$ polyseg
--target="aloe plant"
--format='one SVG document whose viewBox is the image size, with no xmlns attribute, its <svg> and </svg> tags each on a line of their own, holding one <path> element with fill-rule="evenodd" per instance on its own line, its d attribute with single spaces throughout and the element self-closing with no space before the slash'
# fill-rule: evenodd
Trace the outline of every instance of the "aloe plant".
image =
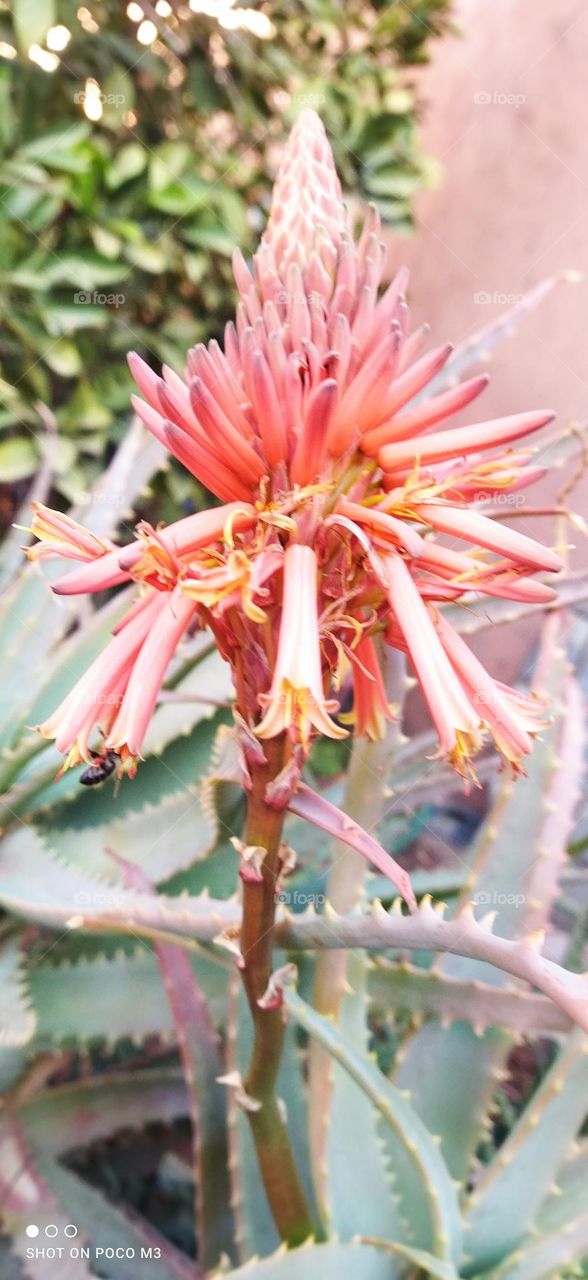
<svg viewBox="0 0 588 1280">
<path fill-rule="evenodd" d="M 415 874 L 411 888 L 396 862 L 411 840 L 410 813 L 426 824 L 432 801 L 444 798 L 450 777 L 446 763 L 432 760 L 429 733 L 405 740 L 395 720 L 380 741 L 353 743 L 347 766 L 326 777 L 313 753 L 295 787 L 272 778 L 286 813 L 269 982 L 260 999 L 241 985 L 248 923 L 235 889 L 240 856 L 248 854 L 255 883 L 257 840 L 240 841 L 244 815 L 243 726 L 234 727 L 230 674 L 206 631 L 188 639 L 175 656 L 144 744 L 138 776 L 81 794 L 74 770 L 56 777 L 58 753 L 29 727 L 43 720 L 97 653 L 127 605 L 126 588 L 91 611 L 53 597 L 35 565 L 18 571 L 13 539 L 7 544 L 0 719 L 4 824 L 0 853 L 1 946 L 0 1047 L 0 1180 L 5 1276 L 41 1277 L 53 1261 L 60 1277 L 209 1277 L 383 1280 L 417 1276 L 543 1280 L 576 1267 L 588 1252 L 585 1121 L 588 1074 L 588 975 L 545 954 L 553 906 L 565 891 L 566 862 L 580 791 L 583 751 L 582 703 L 565 650 L 561 609 L 585 598 L 585 579 L 567 573 L 544 628 L 536 682 L 549 700 L 553 715 L 516 783 L 482 760 L 491 801 L 487 815 L 439 898 L 439 874 Z M 189 1119 L 191 1163 L 178 1169 L 192 1195 L 196 1261 L 153 1224 L 88 1181 L 75 1166 L 74 1153 L 121 1132 Z M 87 527 L 103 538 L 124 522 L 162 458 L 136 425 L 84 514 Z M 269 1152 L 276 1168 L 287 1162 L 311 1224 L 299 1249 L 281 1247 L 257 1162 Z M 552 1061 L 515 1116 L 506 1114 L 504 1084 L 512 1052 L 522 1042 L 551 1045 Z M 464 631 L 545 608 L 545 604 L 493 600 L 479 615 L 465 610 L 453 620 Z M 256 1010 L 271 1016 L 273 1052 L 279 1039 L 279 1075 L 267 1085 Z M 517 320 L 513 315 L 453 357 L 459 372 Z M 384 669 L 388 700 L 402 705 L 408 686 L 401 654 Z M 563 433 L 541 446 L 551 466 L 581 451 L 576 434 Z"/>
<path fill-rule="evenodd" d="M 372 1280 L 422 1272 L 445 1278 L 485 1275 L 537 1280 L 573 1269 L 588 1250 L 587 1154 L 582 1136 L 588 1078 L 587 1028 L 588 980 L 541 955 L 541 936 L 559 893 L 579 790 L 582 754 L 582 708 L 552 614 L 542 646 L 555 717 L 518 783 L 490 776 L 493 801 L 444 911 L 420 872 L 418 913 L 402 915 L 391 884 L 383 906 L 368 881 L 364 904 L 341 916 L 330 905 L 298 911 L 280 907 L 275 933 L 283 960 L 273 982 L 289 1026 L 279 1085 L 293 1130 L 298 1168 L 317 1215 L 317 1238 L 289 1253 L 281 1248 L 260 1187 L 240 1079 L 248 1057 L 248 1018 L 232 973 L 240 906 L 232 894 L 236 859 L 228 838 L 241 822 L 238 754 L 226 702 L 230 694 L 225 669 L 206 642 L 181 658 L 155 717 L 147 758 L 133 783 L 81 796 L 73 774 L 54 782 L 55 752 L 26 728 L 95 650 L 120 606 L 116 599 L 85 618 L 56 605 L 36 569 L 16 575 L 6 597 L 4 753 L 5 831 L 0 853 L 0 898 L 7 913 L 1 952 L 0 1079 L 5 1098 L 0 1167 L 6 1275 L 44 1275 L 47 1262 L 34 1257 L 46 1225 L 58 1226 L 60 1245 L 88 1249 L 89 1258 L 62 1258 L 60 1276 L 137 1275 L 167 1279 L 214 1272 L 222 1257 L 231 1276 L 310 1279 L 340 1274 Z M 198 1260 L 196 1264 L 152 1227 L 85 1181 L 68 1163 L 68 1152 L 114 1133 L 184 1116 L 193 1119 Z M 539 1038 L 554 1044 L 553 1062 L 499 1146 L 487 1138 L 512 1046 Z M 51 1082 L 68 1052 L 143 1045 L 153 1039 L 177 1051 L 179 1065 L 116 1069 L 58 1085 Z M 291 815 L 287 833 L 300 858 L 286 886 L 291 903 L 315 897 L 326 850 L 304 841 L 301 815 Z M 420 772 L 428 735 L 405 743 L 397 734 L 387 743 L 385 766 L 395 808 Z M 347 955 L 344 990 L 336 1020 L 313 1007 L 312 991 L 321 957 Z M 141 489 L 157 461 L 137 432 L 128 474 Z M 347 786 L 366 789 L 379 743 L 353 756 Z M 397 1045 L 391 1066 L 374 1056 L 374 1027 L 390 1026 Z M 24 639 L 32 627 L 38 661 L 27 665 L 27 705 L 23 708 Z M 326 1107 L 319 1133 L 308 1126 L 319 1098 Z M 433 766 L 432 788 L 443 786 L 443 766 Z M 328 1081 L 312 1069 L 317 1050 Z M 70 1221 L 79 1229 L 74 1243 L 63 1232 Z M 498 904 L 495 922 L 487 919 L 485 904 Z M 41 1229 L 35 1240 L 24 1233 L 31 1221 Z M 96 502 L 95 515 L 105 523 L 105 507 Z M 339 800 L 337 780 L 325 792 Z"/>
</svg>

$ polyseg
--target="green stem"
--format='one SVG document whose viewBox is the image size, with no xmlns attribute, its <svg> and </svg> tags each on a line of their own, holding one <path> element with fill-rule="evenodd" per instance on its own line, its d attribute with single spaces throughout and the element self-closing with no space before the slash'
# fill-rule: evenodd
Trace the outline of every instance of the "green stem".
<svg viewBox="0 0 588 1280">
<path fill-rule="evenodd" d="M 261 846 L 267 851 L 262 863 L 260 880 L 243 880 L 243 911 L 240 946 L 243 959 L 242 978 L 253 1021 L 253 1047 L 249 1069 L 243 1084 L 246 1094 L 260 1104 L 259 1109 L 247 1111 L 268 1202 L 281 1238 L 291 1246 L 301 1243 L 314 1233 L 315 1228 L 307 1201 L 298 1176 L 287 1130 L 280 1108 L 276 1087 L 285 1034 L 285 1020 L 283 1007 L 260 1009 L 259 1001 L 266 991 L 272 971 L 272 952 L 277 886 L 280 867 L 280 848 L 284 815 L 265 803 L 266 785 L 279 773 L 285 758 L 284 738 L 276 738 L 264 745 L 267 764 L 251 766 L 252 788 L 249 794 L 244 843 L 250 846 Z"/>
</svg>

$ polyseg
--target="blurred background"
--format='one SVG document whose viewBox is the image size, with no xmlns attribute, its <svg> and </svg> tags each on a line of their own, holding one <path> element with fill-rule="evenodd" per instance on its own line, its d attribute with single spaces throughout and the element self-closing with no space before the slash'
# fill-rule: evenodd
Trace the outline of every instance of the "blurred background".
<svg viewBox="0 0 588 1280">
<path fill-rule="evenodd" d="M 0 4 L 0 447 L 1 516 L 8 525 L 45 451 L 50 447 L 56 488 L 64 502 L 79 502 L 128 424 L 131 381 L 124 356 L 130 347 L 181 370 L 188 346 L 220 331 L 235 307 L 229 257 L 235 244 L 250 252 L 263 228 L 271 183 L 286 131 L 304 105 L 320 111 L 330 133 L 342 178 L 356 201 L 376 200 L 391 231 L 410 228 L 414 194 L 434 179 L 438 169 L 419 143 L 414 72 L 449 25 L 447 0 L 417 0 L 413 5 L 359 2 L 345 5 L 344 22 L 339 0 L 313 0 L 240 7 L 231 0 L 129 2 L 99 0 L 80 6 L 70 0 L 16 0 Z M 194 482 L 174 468 L 160 485 L 160 508 L 194 503 Z M 39 402 L 52 407 L 59 437 L 47 439 L 47 416 L 36 409 Z"/>
</svg>

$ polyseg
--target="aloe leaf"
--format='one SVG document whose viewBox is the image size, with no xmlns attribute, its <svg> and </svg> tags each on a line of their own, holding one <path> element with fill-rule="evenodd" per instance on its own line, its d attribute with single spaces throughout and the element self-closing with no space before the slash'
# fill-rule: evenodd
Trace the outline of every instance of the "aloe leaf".
<svg viewBox="0 0 588 1280">
<path fill-rule="evenodd" d="M 214 846 L 218 836 L 218 821 L 215 813 L 206 802 L 201 788 L 197 785 L 163 797 L 158 804 L 147 801 L 142 809 L 119 815 L 118 797 L 103 804 L 103 820 L 101 824 L 84 824 L 83 800 L 57 814 L 53 823 L 42 824 L 45 843 L 68 863 L 79 866 L 90 874 L 107 877 L 114 882 L 113 867 L 109 865 L 106 850 L 111 849 L 128 861 L 140 865 L 154 883 L 165 881 L 207 856 Z"/>
<path fill-rule="evenodd" d="M 188 941 L 213 942 L 240 924 L 240 911 L 235 899 L 214 899 L 205 894 L 175 897 L 132 893 L 97 881 L 51 856 L 34 829 L 20 829 L 7 836 L 0 846 L 0 902 L 15 915 L 54 927 L 151 937 L 158 931 Z M 275 932 L 276 944 L 285 950 L 344 949 L 351 947 L 447 952 L 481 961 L 538 987 L 577 1023 L 588 1030 L 588 975 L 570 972 L 538 953 L 535 940 L 516 942 L 496 936 L 486 924 L 477 922 L 466 905 L 454 920 L 445 920 L 425 897 L 414 914 L 407 916 L 386 912 L 377 901 L 368 913 L 339 917 L 333 911 L 321 916 L 307 912 L 294 917 L 279 911 Z"/>
<path fill-rule="evenodd" d="M 221 1073 L 220 1047 L 205 996 L 198 985 L 188 955 L 177 946 L 156 941 L 155 952 L 172 1015 L 185 1080 L 193 1131 L 195 1200 L 199 1263 L 205 1271 L 216 1264 L 223 1254 L 232 1251 L 233 1233 L 228 1174 L 227 1122 L 225 1093 L 218 1079 Z M 156 894 L 143 870 L 117 856 L 116 860 L 123 870 L 125 883 L 146 893 Z"/>
<path fill-rule="evenodd" d="M 437 968 L 423 969 L 403 961 L 395 963 L 378 957 L 371 965 L 368 974 L 368 987 L 373 1004 L 382 1010 L 409 1011 L 418 1017 L 435 1016 L 445 1027 L 456 1021 L 466 1021 L 475 1026 L 477 1034 L 489 1027 L 503 1027 L 521 1036 L 539 1032 L 559 1032 L 571 1030 L 571 1019 L 550 1000 L 522 988 L 504 989 L 480 981 L 454 978 Z"/>
<path fill-rule="evenodd" d="M 0 1129 L 0 1197 L 3 1231 L 11 1236 L 12 1252 L 22 1265 L 22 1275 L 29 1280 L 45 1280 L 47 1273 L 47 1258 L 36 1256 L 37 1243 L 25 1235 L 27 1225 L 32 1224 L 38 1227 L 42 1244 L 60 1243 L 66 1240 L 64 1227 L 73 1220 L 65 1211 L 53 1189 L 49 1187 L 26 1144 L 19 1126 L 14 1117 L 5 1111 Z M 61 1280 L 92 1280 L 93 1273 L 85 1260 L 70 1258 L 68 1249 L 67 1255 L 59 1259 Z M 57 1226 L 59 1241 L 45 1241 L 44 1227 Z"/>
<path fill-rule="evenodd" d="M 553 869 L 560 865 L 573 824 L 581 760 L 578 700 L 572 687 L 567 688 L 565 705 L 559 701 L 556 723 L 534 747 L 526 777 L 504 783 L 496 803 L 479 836 L 473 853 L 471 878 L 458 903 L 458 913 L 473 896 L 482 914 L 492 910 L 494 935 L 513 939 L 531 934 L 543 926 L 557 887 Z M 465 1181 L 483 1128 L 497 1078 L 513 1037 L 501 1027 L 488 1026 L 482 1011 L 470 1026 L 457 1009 L 452 1026 L 443 1026 L 437 1021 L 429 1021 L 406 1042 L 399 1055 L 394 1078 L 399 1087 L 410 1089 L 413 1104 L 431 1130 L 441 1135 L 444 1153 L 453 1176 Z M 450 978 L 505 986 L 504 974 L 474 961 L 448 955 L 439 962 L 439 971 Z M 555 623 L 552 619 L 544 641 L 544 660 L 550 662 L 550 693 L 559 699 L 565 679 L 565 656 L 557 649 Z M 461 1080 L 459 1092 L 454 1089 L 455 1078 Z"/>
<path fill-rule="evenodd" d="M 112 957 L 103 954 L 74 961 L 30 963 L 27 973 L 32 1007 L 36 1016 L 34 1046 L 35 1052 L 44 1052 L 55 1047 L 84 1046 L 104 1041 L 109 1046 L 126 1037 L 139 1044 L 153 1034 L 166 1038 L 173 1039 L 173 1021 L 161 982 L 156 958 L 150 945 L 143 944 L 129 954 L 120 949 Z M 198 956 L 190 956 L 190 962 L 197 980 L 204 990 L 216 1023 L 222 1021 L 226 1003 L 227 975 L 223 968 Z"/>
<path fill-rule="evenodd" d="M 146 430 L 137 417 L 133 417 L 130 427 L 108 465 L 90 491 L 87 502 L 82 502 L 70 511 L 71 516 L 81 522 L 97 536 L 104 538 L 112 535 L 122 520 L 134 519 L 132 514 L 135 503 L 146 491 L 153 476 L 168 463 L 168 456 L 165 450 Z"/>
<path fill-rule="evenodd" d="M 36 1031 L 37 1022 L 26 980 L 23 956 L 18 938 L 9 938 L 0 951 L 0 1092 L 5 1092 L 17 1081 L 25 1065 L 30 1046 Z"/>
<path fill-rule="evenodd" d="M 357 1240 L 349 1243 L 333 1242 L 318 1245 L 309 1243 L 291 1251 L 282 1248 L 268 1258 L 251 1261 L 236 1270 L 226 1273 L 225 1280 L 339 1280 L 343 1277 L 351 1277 L 355 1280 L 396 1280 L 397 1272 L 387 1249 Z"/>
<path fill-rule="evenodd" d="M 62 1156 L 82 1142 L 87 1145 L 109 1137 L 124 1129 L 139 1130 L 153 1122 L 170 1123 L 189 1114 L 184 1081 L 177 1067 L 159 1067 L 140 1072 L 116 1072 L 55 1086 L 29 1097 L 20 1105 L 19 1117 L 23 1132 L 31 1147 L 53 1159 Z"/>
<path fill-rule="evenodd" d="M 575 1270 L 580 1260 L 588 1254 L 588 1213 L 584 1212 L 581 1216 L 567 1226 L 566 1231 L 544 1236 L 542 1239 L 521 1249 L 512 1254 L 503 1265 L 488 1273 L 484 1280 L 550 1280 L 563 1274 L 584 1275 L 584 1269 Z"/>
<path fill-rule="evenodd" d="M 58 1199 L 67 1208 L 68 1220 L 78 1226 L 90 1249 L 91 1258 L 95 1259 L 105 1280 L 137 1280 L 137 1274 L 149 1280 L 197 1280 L 203 1273 L 143 1220 L 110 1203 L 104 1194 L 88 1184 L 76 1174 L 41 1154 L 37 1159 L 39 1171 Z M 108 1258 L 106 1249 L 123 1250 L 123 1257 Z"/>
<path fill-rule="evenodd" d="M 388 1240 L 407 1239 L 407 1224 L 402 1213 L 396 1174 L 377 1124 L 378 1114 L 366 1092 L 358 1088 L 355 1078 L 325 1048 L 321 1064 L 323 1076 L 331 1078 L 329 1117 L 325 1147 L 325 1194 L 330 1230 L 340 1238 L 352 1238 L 359 1233 Z M 353 1050 L 367 1054 L 367 1005 L 363 959 L 356 952 L 348 956 L 347 979 L 350 989 L 341 1001 L 338 1024 L 341 1040 L 353 1046 Z M 360 1198 L 356 1192 L 359 1185 L 363 1190 Z M 349 1161 L 349 1151 L 355 1153 Z"/>
<path fill-rule="evenodd" d="M 397 1241 L 372 1240 L 368 1237 L 361 1237 L 363 1242 L 377 1244 L 392 1254 L 404 1259 L 436 1280 L 458 1280 L 458 1275 L 454 1264 L 434 1256 L 426 1251 Z"/>
<path fill-rule="evenodd" d="M 530 1229 L 585 1118 L 588 1083 L 588 1038 L 582 1031 L 574 1030 L 517 1123 L 481 1177 L 469 1199 L 464 1247 L 468 1259 L 467 1274 L 497 1265 L 505 1253 L 517 1248 Z"/>
<path fill-rule="evenodd" d="M 384 1122 L 383 1132 L 394 1135 L 393 1149 L 400 1192 L 403 1196 L 403 1209 L 408 1210 L 410 1193 L 427 1206 L 432 1237 L 431 1252 L 442 1258 L 455 1258 L 460 1250 L 460 1220 L 455 1189 L 436 1143 L 401 1092 L 393 1086 L 372 1062 L 349 1046 L 332 1023 L 314 1010 L 293 991 L 285 990 L 284 997 L 290 1015 L 331 1054 L 349 1074 L 370 1100 Z"/>
<path fill-rule="evenodd" d="M 552 1187 L 552 1193 L 541 1207 L 534 1227 L 533 1234 L 539 1233 L 547 1235 L 567 1229 L 568 1225 L 584 1214 L 588 1204 L 588 1142 L 584 1138 L 578 1145 L 578 1149 L 559 1169 L 555 1183 Z"/>
</svg>

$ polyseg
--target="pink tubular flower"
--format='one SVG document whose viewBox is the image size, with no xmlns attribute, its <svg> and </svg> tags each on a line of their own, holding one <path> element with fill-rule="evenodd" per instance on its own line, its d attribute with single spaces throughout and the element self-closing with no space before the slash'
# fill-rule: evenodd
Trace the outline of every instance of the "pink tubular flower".
<svg viewBox="0 0 588 1280">
<path fill-rule="evenodd" d="M 61 515 L 37 508 L 33 527 L 42 542 L 28 553 L 33 560 L 55 554 L 81 561 L 54 584 L 57 593 L 72 594 L 137 582 L 141 598 L 110 645 L 42 731 L 54 736 L 71 761 L 91 758 L 90 736 L 98 731 L 129 768 L 138 755 L 166 668 L 182 636 L 194 626 L 208 625 L 232 667 L 238 714 L 262 740 L 286 732 L 304 755 L 315 732 L 341 737 L 330 695 L 351 666 L 356 732 L 381 736 L 390 712 L 373 642 L 376 635 L 409 655 L 437 729 L 442 750 L 465 777 L 472 772 L 471 759 L 489 733 L 516 770 L 541 724 L 536 703 L 500 686 L 487 674 L 441 614 L 443 603 L 483 595 L 540 604 L 553 598 L 552 588 L 533 576 L 560 568 L 556 553 L 476 509 L 476 502 L 525 487 L 539 476 L 527 439 L 552 417 L 542 409 L 464 426 L 446 423 L 483 392 L 488 377 L 479 375 L 426 398 L 428 386 L 452 357 L 448 344 L 425 351 L 426 328 L 410 333 L 404 270 L 381 291 L 384 256 L 377 212 L 372 207 L 356 242 L 323 126 L 313 111 L 303 111 L 287 144 L 262 241 L 249 267 L 237 250 L 233 268 L 239 295 L 235 324 L 226 325 L 223 348 L 216 340 L 189 351 L 183 378 L 165 366 L 159 376 L 136 354 L 129 361 L 141 395 L 132 402 L 146 427 L 222 504 L 158 530 L 141 523 L 134 541 L 122 549 L 99 541 Z M 102 698 L 118 698 L 106 715 Z"/>
<path fill-rule="evenodd" d="M 256 731 L 260 738 L 271 738 L 286 729 L 295 731 L 304 745 L 308 744 L 312 725 L 319 732 L 334 738 L 346 737 L 346 733 L 330 719 L 328 712 L 334 705 L 326 703 L 324 698 L 319 630 L 317 611 L 317 557 L 310 547 L 294 544 L 285 551 L 283 577 L 283 598 L 278 649 L 271 688 L 268 694 L 260 697 L 262 706 L 268 708 Z"/>
</svg>

